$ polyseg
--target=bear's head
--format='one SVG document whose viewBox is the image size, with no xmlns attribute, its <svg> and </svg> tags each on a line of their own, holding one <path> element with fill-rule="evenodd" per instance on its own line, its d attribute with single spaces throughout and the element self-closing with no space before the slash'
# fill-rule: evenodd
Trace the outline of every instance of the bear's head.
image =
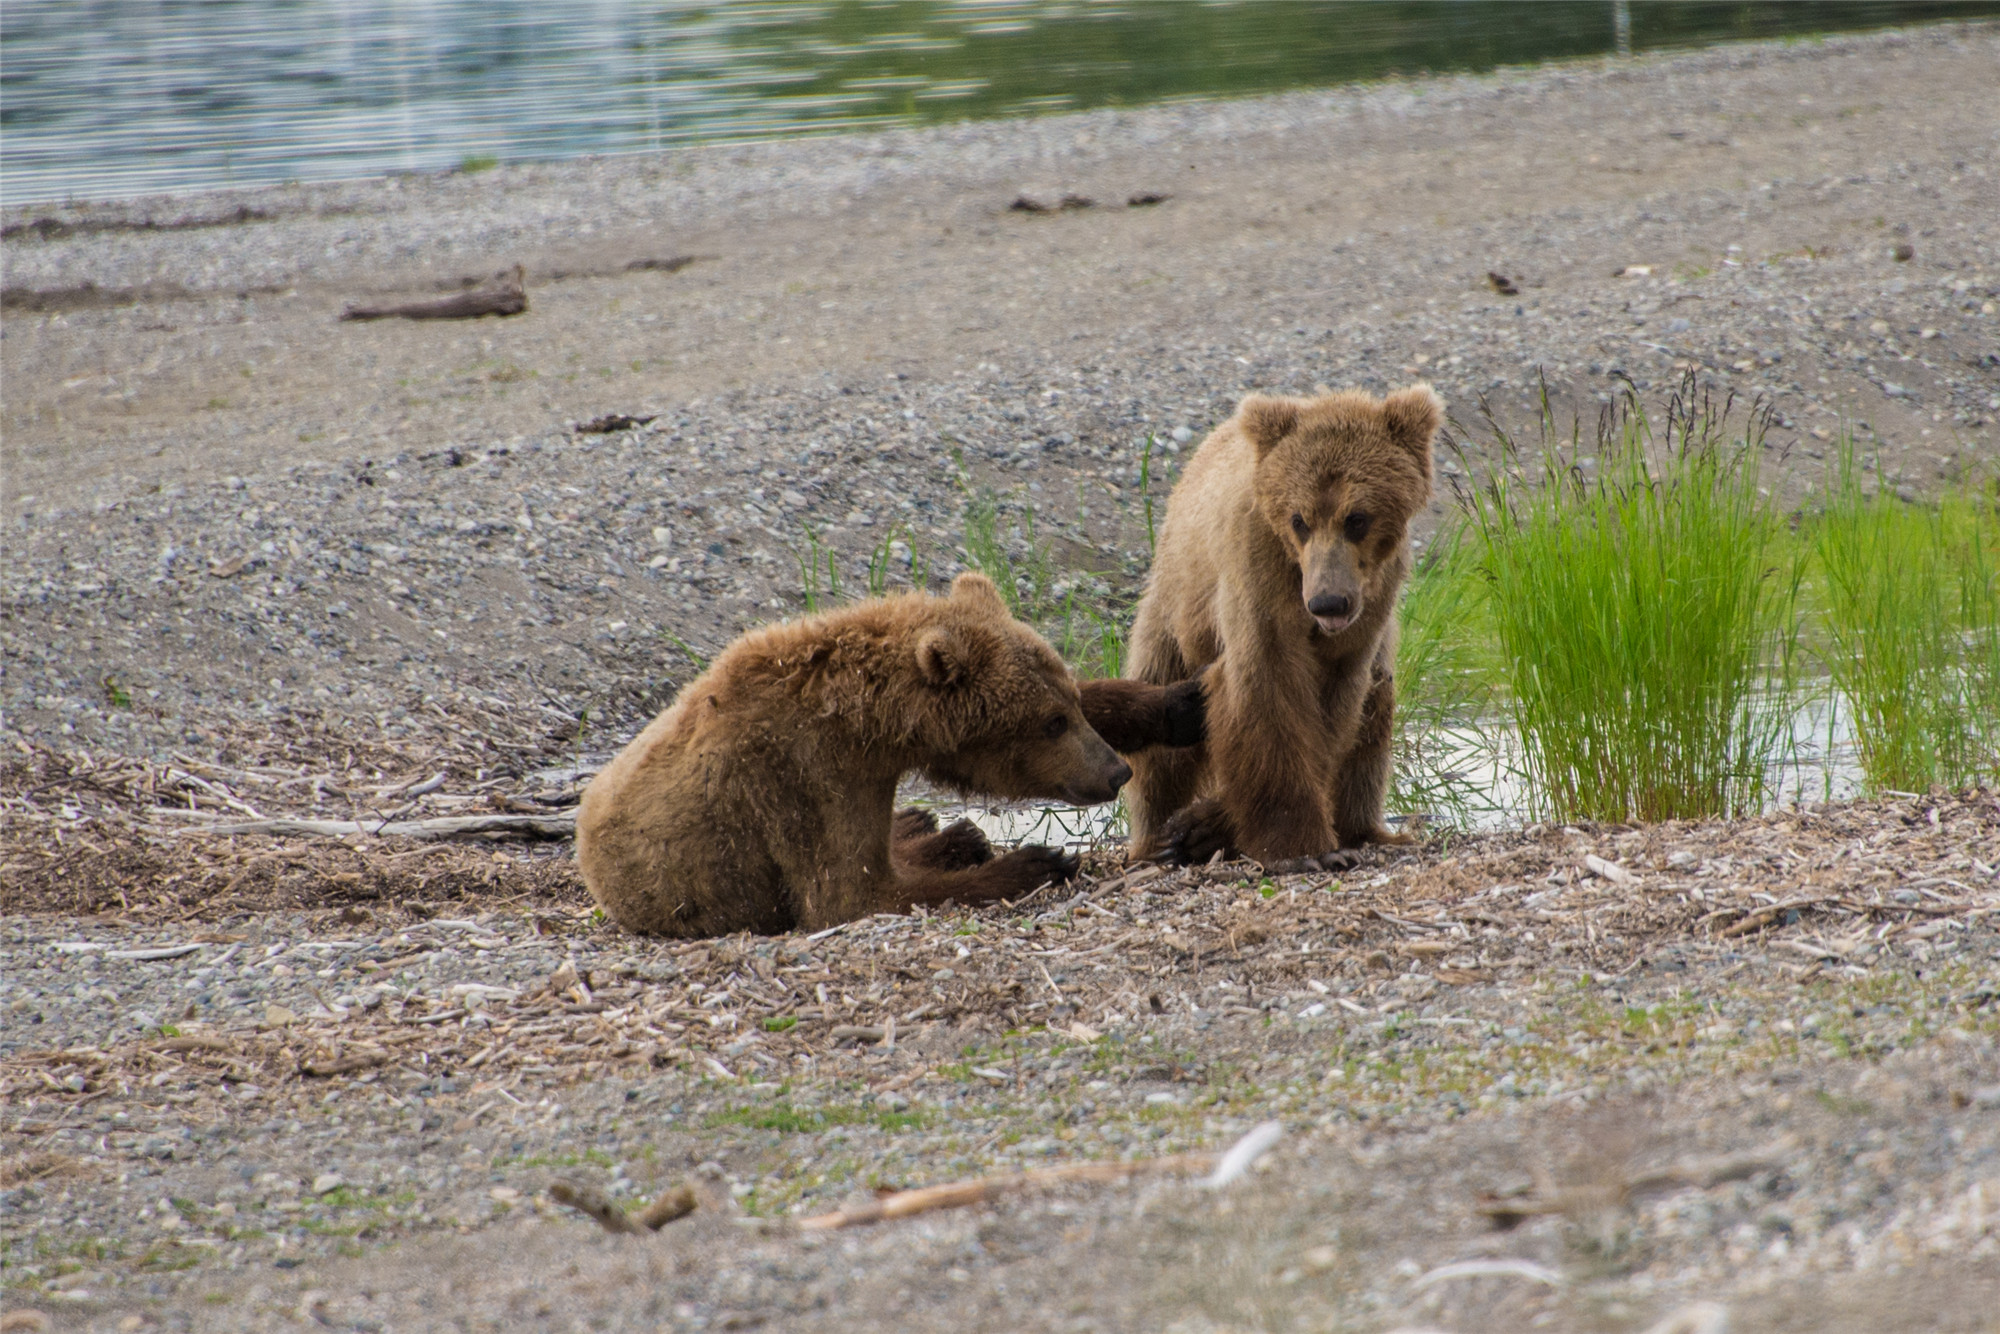
<svg viewBox="0 0 2000 1334">
<path fill-rule="evenodd" d="M 1132 771 L 1084 719 L 1079 692 L 1070 669 L 1040 636 L 1012 616 L 994 585 L 982 575 L 969 573 L 958 576 L 949 599 L 933 599 L 934 610 L 916 636 L 914 650 L 922 697 L 917 707 L 931 711 L 922 728 L 934 756 L 922 766 L 927 777 L 953 788 L 1005 798 L 1046 798 L 1082 805 L 1111 801 Z"/>
<path fill-rule="evenodd" d="M 1370 609 L 1393 597 L 1404 565 L 1398 560 L 1410 521 L 1430 499 L 1432 487 L 1432 441 L 1443 420 L 1443 403 L 1429 386 L 1420 383 L 1378 400 L 1363 392 L 1324 393 L 1308 398 L 1249 395 L 1238 408 L 1238 422 L 1257 453 L 1254 490 L 1256 509 L 1298 566 L 1303 606 L 1321 632 L 1338 636 Z"/>
</svg>

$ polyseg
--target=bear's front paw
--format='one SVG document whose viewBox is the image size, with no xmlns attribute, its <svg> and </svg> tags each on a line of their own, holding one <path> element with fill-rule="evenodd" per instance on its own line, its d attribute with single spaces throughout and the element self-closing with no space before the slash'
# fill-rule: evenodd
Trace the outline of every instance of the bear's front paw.
<svg viewBox="0 0 2000 1334">
<path fill-rule="evenodd" d="M 1175 865 L 1204 865 L 1221 852 L 1226 858 L 1233 854 L 1233 825 L 1220 802 L 1202 798 L 1170 817 L 1159 833 L 1159 850 L 1149 860 Z"/>
<path fill-rule="evenodd" d="M 988 864 L 985 869 L 996 888 L 990 897 L 1009 898 L 1021 897 L 1049 883 L 1062 884 L 1074 879 L 1080 869 L 1080 858 L 1058 849 L 1040 845 L 1028 845 L 1019 848 Z"/>
<path fill-rule="evenodd" d="M 1180 748 L 1201 744 L 1205 739 L 1206 698 L 1201 677 L 1197 676 L 1168 687 L 1163 712 L 1164 746 Z"/>
<path fill-rule="evenodd" d="M 970 869 L 988 863 L 994 854 L 983 831 L 966 819 L 960 819 L 936 832 L 897 843 L 894 854 L 909 864 L 940 870 Z"/>
<path fill-rule="evenodd" d="M 926 809 L 917 807 L 907 807 L 895 812 L 892 823 L 892 842 L 900 842 L 934 833 L 938 827 L 934 813 Z"/>
</svg>

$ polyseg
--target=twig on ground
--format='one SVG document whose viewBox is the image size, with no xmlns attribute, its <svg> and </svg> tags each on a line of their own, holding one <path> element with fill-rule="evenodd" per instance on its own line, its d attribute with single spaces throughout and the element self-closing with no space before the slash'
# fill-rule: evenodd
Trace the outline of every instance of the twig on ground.
<svg viewBox="0 0 2000 1334">
<path fill-rule="evenodd" d="M 699 1207 L 694 1189 L 685 1183 L 676 1184 L 635 1215 L 631 1214 L 597 1187 L 583 1182 L 565 1180 L 553 1183 L 549 1188 L 550 1197 L 559 1203 L 588 1215 L 607 1231 L 616 1234 L 640 1234 L 658 1229 L 693 1212 Z"/>
<path fill-rule="evenodd" d="M 1198 1153 L 1129 1161 L 1075 1163 L 1020 1172 L 998 1174 L 957 1182 L 896 1192 L 867 1203 L 800 1220 L 797 1226 L 806 1231 L 830 1230 L 904 1218 L 938 1210 L 973 1205 L 1009 1192 L 1066 1182 L 1108 1182 L 1140 1175 L 1193 1175 L 1212 1170 L 1214 1155 Z"/>
</svg>

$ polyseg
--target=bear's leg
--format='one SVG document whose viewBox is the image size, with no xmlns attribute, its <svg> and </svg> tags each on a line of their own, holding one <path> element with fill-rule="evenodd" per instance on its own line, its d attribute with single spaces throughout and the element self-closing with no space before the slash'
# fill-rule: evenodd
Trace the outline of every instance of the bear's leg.
<svg viewBox="0 0 2000 1334">
<path fill-rule="evenodd" d="M 904 813 L 899 813 L 892 850 L 893 857 L 902 867 L 938 870 L 958 870 L 980 866 L 993 859 L 993 851 L 984 833 L 969 820 L 961 819 L 942 829 L 906 838 L 902 835 Z"/>
<path fill-rule="evenodd" d="M 1182 748 L 1198 745 L 1204 737 L 1204 702 L 1202 680 L 1196 677 L 1166 687 L 1140 680 L 1118 679 L 1088 681 L 1079 683 L 1083 713 L 1088 724 L 1116 751 L 1128 755 L 1156 746 Z"/>
<path fill-rule="evenodd" d="M 914 905 L 936 905 L 950 900 L 969 905 L 1020 898 L 1049 882 L 1064 883 L 1076 876 L 1081 860 L 1058 849 L 1028 844 L 970 869 L 945 870 L 919 867 L 900 868 L 892 883 L 883 887 L 872 911 L 902 911 Z"/>
<path fill-rule="evenodd" d="M 1341 847 L 1353 847 L 1371 843 L 1407 846 L 1418 841 L 1413 835 L 1388 831 L 1383 820 L 1386 798 L 1392 777 L 1393 762 L 1392 749 L 1395 690 L 1394 674 L 1377 667 L 1369 694 L 1364 701 L 1354 742 L 1336 777 L 1335 821 Z"/>
<path fill-rule="evenodd" d="M 1260 647 L 1258 652 L 1225 657 L 1223 679 L 1209 688 L 1208 789 L 1218 797 L 1240 852 L 1268 866 L 1318 856 L 1338 848 L 1326 778 L 1329 767 L 1319 752 L 1328 743 L 1318 715 L 1318 665 L 1303 653 L 1287 653 L 1282 646 Z M 1311 710 L 1303 709 L 1299 701 L 1310 701 Z"/>
<path fill-rule="evenodd" d="M 1127 759 L 1135 774 L 1125 788 L 1130 830 L 1128 856 L 1136 860 L 1156 858 L 1165 846 L 1164 824 L 1195 797 L 1207 768 L 1207 750 L 1203 744 L 1183 747 L 1158 747 L 1130 752 Z M 1156 624 L 1151 605 L 1143 602 L 1133 630 L 1127 670 L 1133 678 L 1156 685 L 1190 678 L 1196 672 L 1169 631 Z M 1203 734 L 1208 734 L 1207 715 L 1212 709 L 1221 673 L 1212 665 L 1200 675 L 1204 707 Z"/>
</svg>

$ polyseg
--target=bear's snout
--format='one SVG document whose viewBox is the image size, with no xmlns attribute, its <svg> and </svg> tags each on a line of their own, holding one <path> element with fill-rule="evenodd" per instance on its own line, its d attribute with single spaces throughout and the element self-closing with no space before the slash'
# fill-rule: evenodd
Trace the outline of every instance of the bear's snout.
<svg viewBox="0 0 2000 1334">
<path fill-rule="evenodd" d="M 1064 794 L 1065 799 L 1076 805 L 1091 805 L 1111 801 L 1133 774 L 1128 764 L 1116 756 L 1114 751 L 1111 763 L 1104 769 L 1096 783 L 1087 785 L 1077 784 Z"/>
<path fill-rule="evenodd" d="M 1307 603 L 1307 609 L 1321 626 L 1328 629 L 1343 628 L 1352 618 L 1353 601 L 1349 596 L 1329 593 L 1320 593 L 1310 598 Z"/>
<path fill-rule="evenodd" d="M 1329 634 L 1338 634 L 1350 626 L 1358 614 L 1357 599 L 1344 594 L 1326 593 L 1313 594 L 1306 601 L 1306 608 L 1320 629 Z"/>
</svg>

